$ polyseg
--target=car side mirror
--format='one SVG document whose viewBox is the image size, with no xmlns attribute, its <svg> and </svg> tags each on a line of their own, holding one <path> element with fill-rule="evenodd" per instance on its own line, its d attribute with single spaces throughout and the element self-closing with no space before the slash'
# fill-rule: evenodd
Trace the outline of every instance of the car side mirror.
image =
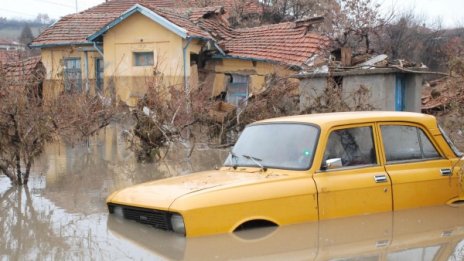
<svg viewBox="0 0 464 261">
<path fill-rule="evenodd" d="M 327 170 L 339 168 L 343 166 L 341 158 L 335 158 L 331 159 L 328 159 L 324 162 L 323 162 L 321 166 L 321 170 Z"/>
</svg>

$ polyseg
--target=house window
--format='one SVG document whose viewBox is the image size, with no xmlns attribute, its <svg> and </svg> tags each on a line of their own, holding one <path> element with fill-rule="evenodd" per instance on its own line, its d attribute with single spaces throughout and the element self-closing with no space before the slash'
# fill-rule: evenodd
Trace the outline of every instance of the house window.
<svg viewBox="0 0 464 261">
<path fill-rule="evenodd" d="M 249 76 L 247 75 L 240 75 L 232 74 L 229 82 L 227 88 L 226 100 L 227 102 L 235 105 L 238 106 L 246 104 L 246 100 L 248 96 L 248 88 Z"/>
<path fill-rule="evenodd" d="M 137 66 L 153 66 L 154 64 L 154 57 L 153 52 L 134 52 L 134 65 Z"/>
<path fill-rule="evenodd" d="M 95 65 L 96 71 L 95 69 L 96 87 L 96 91 L 100 93 L 103 89 L 104 81 L 104 60 L 101 58 L 96 58 L 95 61 Z"/>
<path fill-rule="evenodd" d="M 63 60 L 64 64 L 64 79 L 65 91 L 68 92 L 74 92 L 81 91 L 82 89 L 81 65 L 80 59 L 81 58 L 67 58 Z"/>
</svg>

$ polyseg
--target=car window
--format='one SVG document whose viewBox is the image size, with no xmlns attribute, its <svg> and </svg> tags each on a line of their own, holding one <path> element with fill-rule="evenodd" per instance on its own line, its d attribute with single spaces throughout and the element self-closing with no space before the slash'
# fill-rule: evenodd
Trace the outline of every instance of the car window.
<svg viewBox="0 0 464 261">
<path fill-rule="evenodd" d="M 456 156 L 461 157 L 463 156 L 463 154 L 454 144 L 446 133 L 440 125 L 439 128 L 439 129 L 442 134 L 442 135 L 445 139 L 445 140 L 448 144 L 455 154 Z"/>
<path fill-rule="evenodd" d="M 341 167 L 353 166 L 371 164 L 377 164 L 373 138 L 372 127 L 357 127 L 355 128 L 351 128 L 336 130 L 331 132 L 324 155 L 324 160 L 337 159 L 341 159 Z"/>
<path fill-rule="evenodd" d="M 439 158 L 440 155 L 427 136 L 420 128 L 409 126 L 390 125 L 386 125 L 381 127 L 383 143 L 384 143 L 385 153 L 387 162 L 400 161 L 420 160 L 427 159 Z"/>
</svg>

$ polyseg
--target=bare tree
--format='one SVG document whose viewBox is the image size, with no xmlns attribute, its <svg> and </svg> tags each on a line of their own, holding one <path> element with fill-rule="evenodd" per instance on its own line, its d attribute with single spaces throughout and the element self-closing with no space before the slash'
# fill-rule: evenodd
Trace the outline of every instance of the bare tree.
<svg viewBox="0 0 464 261">
<path fill-rule="evenodd" d="M 418 63 L 421 62 L 435 70 L 439 69 L 446 63 L 445 55 L 442 47 L 446 41 L 445 32 L 438 23 L 433 26 L 427 26 L 425 17 L 417 15 L 413 9 L 405 11 L 405 12 L 383 27 L 379 40 L 376 44 L 376 50 L 384 53 L 388 55 L 393 59 L 404 59 Z"/>
<path fill-rule="evenodd" d="M 35 158 L 42 153 L 44 145 L 53 139 L 52 133 L 54 129 L 51 116 L 46 109 L 42 106 L 40 101 L 36 99 L 29 99 L 26 90 L 8 86 L 3 86 L 0 91 L 0 172 L 7 176 L 15 184 L 21 185 L 27 184 L 31 167 Z"/>
<path fill-rule="evenodd" d="M 111 123 L 118 113 L 119 109 L 104 98 L 97 96 L 93 96 L 81 93 L 61 94 L 57 99 L 50 102 L 49 108 L 54 116 L 54 124 L 57 128 L 57 134 L 61 137 L 71 142 L 84 140 L 93 135 L 101 129 Z"/>
<path fill-rule="evenodd" d="M 34 22 L 45 25 L 49 25 L 52 21 L 49 16 L 48 14 L 44 13 L 39 13 L 35 19 Z"/>
<path fill-rule="evenodd" d="M 30 172 L 35 159 L 42 153 L 45 144 L 52 141 L 60 135 L 77 139 L 87 137 L 108 124 L 116 111 L 112 105 L 106 105 L 97 97 L 92 97 L 80 93 L 63 95 L 59 100 L 44 102 L 40 95 L 36 95 L 33 90 L 35 79 L 28 74 L 24 74 L 14 77 L 10 77 L 0 70 L 0 91 L 0 173 L 6 175 L 15 185 L 24 185 L 28 183 Z"/>
<path fill-rule="evenodd" d="M 126 133 L 128 140 L 137 154 L 139 159 L 143 161 L 151 161 L 155 155 L 160 156 L 159 150 L 169 142 L 177 142 L 181 140 L 187 140 L 191 138 L 192 133 L 187 131 L 187 128 L 196 124 L 208 124 L 212 123 L 208 115 L 208 110 L 213 102 L 210 98 L 211 96 L 211 90 L 207 89 L 201 84 L 193 85 L 187 94 L 180 86 L 167 84 L 162 75 L 157 75 L 146 78 L 147 91 L 143 98 L 139 101 L 137 107 L 132 111 L 136 124 L 134 128 L 130 133 Z M 191 100 L 191 112 L 185 105 Z"/>
<path fill-rule="evenodd" d="M 392 18 L 389 16 L 382 16 L 379 9 L 380 5 L 374 3 L 370 0 L 338 0 L 340 8 L 332 8 L 330 14 L 332 25 L 331 37 L 337 42 L 340 47 L 351 47 L 359 50 L 362 45 L 365 53 L 370 51 L 373 38 L 377 37 L 383 26 Z"/>
<path fill-rule="evenodd" d="M 282 21 L 293 20 L 297 20 L 305 17 L 318 15 L 322 15 L 326 14 L 328 10 L 339 5 L 335 0 L 318 0 L 320 1 L 312 0 L 264 0 L 260 1 L 263 6 L 263 19 L 265 23 L 278 23 Z"/>
</svg>

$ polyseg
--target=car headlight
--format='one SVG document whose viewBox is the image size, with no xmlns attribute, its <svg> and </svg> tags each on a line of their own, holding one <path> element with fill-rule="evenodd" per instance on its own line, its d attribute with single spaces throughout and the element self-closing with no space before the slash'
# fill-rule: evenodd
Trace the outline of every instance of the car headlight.
<svg viewBox="0 0 464 261">
<path fill-rule="evenodd" d="M 171 225 L 174 232 L 180 233 L 185 235 L 185 226 L 184 221 L 182 216 L 178 214 L 173 214 L 171 217 Z"/>
<path fill-rule="evenodd" d="M 124 215 L 123 208 L 118 206 L 115 206 L 113 210 L 114 215 L 119 218 L 124 218 Z"/>
</svg>

